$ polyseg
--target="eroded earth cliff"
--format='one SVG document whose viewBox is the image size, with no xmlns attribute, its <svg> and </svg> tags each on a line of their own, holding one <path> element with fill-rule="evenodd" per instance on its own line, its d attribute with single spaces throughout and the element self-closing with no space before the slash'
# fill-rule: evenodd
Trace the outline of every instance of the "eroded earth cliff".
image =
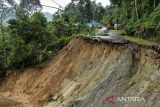
<svg viewBox="0 0 160 107">
<path fill-rule="evenodd" d="M 43 107 L 41 106 L 48 107 L 159 107 L 160 103 L 160 52 L 148 47 L 139 46 L 135 44 L 128 43 L 124 44 L 120 44 L 90 41 L 79 37 L 80 38 L 75 38 L 55 56 L 51 59 L 45 62 L 34 67 L 19 71 L 21 73 L 11 73 L 1 82 L 0 87 L 0 107 Z M 138 101 L 132 102 L 116 102 L 113 104 L 107 101 L 106 100 L 107 96 L 112 96 L 113 94 L 115 98 L 120 97 L 130 97 L 128 96 L 144 97 L 145 101 L 139 102 Z"/>
</svg>

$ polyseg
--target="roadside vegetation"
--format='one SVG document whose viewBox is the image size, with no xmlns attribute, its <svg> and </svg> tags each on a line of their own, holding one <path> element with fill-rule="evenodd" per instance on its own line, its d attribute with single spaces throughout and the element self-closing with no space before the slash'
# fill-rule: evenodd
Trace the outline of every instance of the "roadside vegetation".
<svg viewBox="0 0 160 107">
<path fill-rule="evenodd" d="M 116 31 L 118 30 L 112 30 L 117 33 L 117 36 L 122 38 L 128 41 L 142 45 L 150 46 L 154 46 L 159 45 L 157 41 L 156 42 L 149 39 L 146 39 L 135 36 L 130 36 L 126 35 L 124 30 L 120 30 Z"/>
<path fill-rule="evenodd" d="M 124 39 L 129 41 L 132 42 L 143 45 L 151 46 L 158 45 L 154 42 L 151 42 L 151 41 L 140 38 L 133 37 L 129 36 L 125 36 L 121 37 L 124 38 Z"/>
<path fill-rule="evenodd" d="M 104 24 L 108 24 L 109 22 L 109 25 L 119 24 L 119 28 L 117 29 L 120 29 L 124 31 L 125 35 L 129 35 L 129 36 L 141 38 L 154 41 L 160 43 L 160 1 L 158 0 L 109 0 L 111 1 L 111 5 L 106 7 L 105 16 L 102 21 Z"/>
</svg>

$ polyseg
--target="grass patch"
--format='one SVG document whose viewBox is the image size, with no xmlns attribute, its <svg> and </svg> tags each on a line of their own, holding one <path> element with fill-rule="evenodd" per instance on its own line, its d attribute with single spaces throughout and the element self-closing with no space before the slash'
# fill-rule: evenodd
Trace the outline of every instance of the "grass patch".
<svg viewBox="0 0 160 107">
<path fill-rule="evenodd" d="M 125 40 L 139 44 L 144 45 L 150 46 L 157 45 L 159 45 L 155 42 L 154 42 L 140 38 L 128 36 L 125 35 L 126 36 L 122 36 L 122 34 L 124 34 L 124 31 L 122 30 L 115 30 L 113 31 L 117 33 L 117 37 L 118 36 L 125 39 Z"/>
<path fill-rule="evenodd" d="M 156 45 L 158 45 L 154 42 L 151 42 L 151 41 L 139 38 L 127 36 L 120 36 L 126 40 L 133 42 L 138 44 L 151 46 Z"/>
<path fill-rule="evenodd" d="M 117 33 L 117 35 L 125 34 L 123 33 L 126 31 L 122 30 L 109 30 Z"/>
</svg>

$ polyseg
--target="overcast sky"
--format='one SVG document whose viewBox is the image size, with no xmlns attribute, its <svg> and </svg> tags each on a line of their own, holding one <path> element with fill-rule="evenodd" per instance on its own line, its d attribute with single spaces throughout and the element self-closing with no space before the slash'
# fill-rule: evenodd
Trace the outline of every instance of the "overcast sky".
<svg viewBox="0 0 160 107">
<path fill-rule="evenodd" d="M 41 0 L 41 3 L 44 5 L 52 6 L 55 7 L 59 7 L 51 0 Z M 72 0 L 55 0 L 57 3 L 64 7 Z M 43 12 L 47 12 L 52 13 L 56 12 L 58 10 L 51 8 L 43 7 Z M 104 7 L 105 7 L 105 6 L 110 4 L 109 0 L 96 0 L 97 4 L 99 2 L 101 2 Z"/>
</svg>

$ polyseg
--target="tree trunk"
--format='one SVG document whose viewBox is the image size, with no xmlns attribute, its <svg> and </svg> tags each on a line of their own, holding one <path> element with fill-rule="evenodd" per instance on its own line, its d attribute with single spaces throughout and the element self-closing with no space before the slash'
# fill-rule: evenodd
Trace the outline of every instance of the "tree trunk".
<svg viewBox="0 0 160 107">
<path fill-rule="evenodd" d="M 137 0 L 135 0 L 135 4 L 136 16 L 138 20 L 139 18 L 138 9 L 137 5 L 138 7 L 137 2 Z"/>
<path fill-rule="evenodd" d="M 154 0 L 154 10 L 156 7 L 156 0 Z"/>
</svg>

